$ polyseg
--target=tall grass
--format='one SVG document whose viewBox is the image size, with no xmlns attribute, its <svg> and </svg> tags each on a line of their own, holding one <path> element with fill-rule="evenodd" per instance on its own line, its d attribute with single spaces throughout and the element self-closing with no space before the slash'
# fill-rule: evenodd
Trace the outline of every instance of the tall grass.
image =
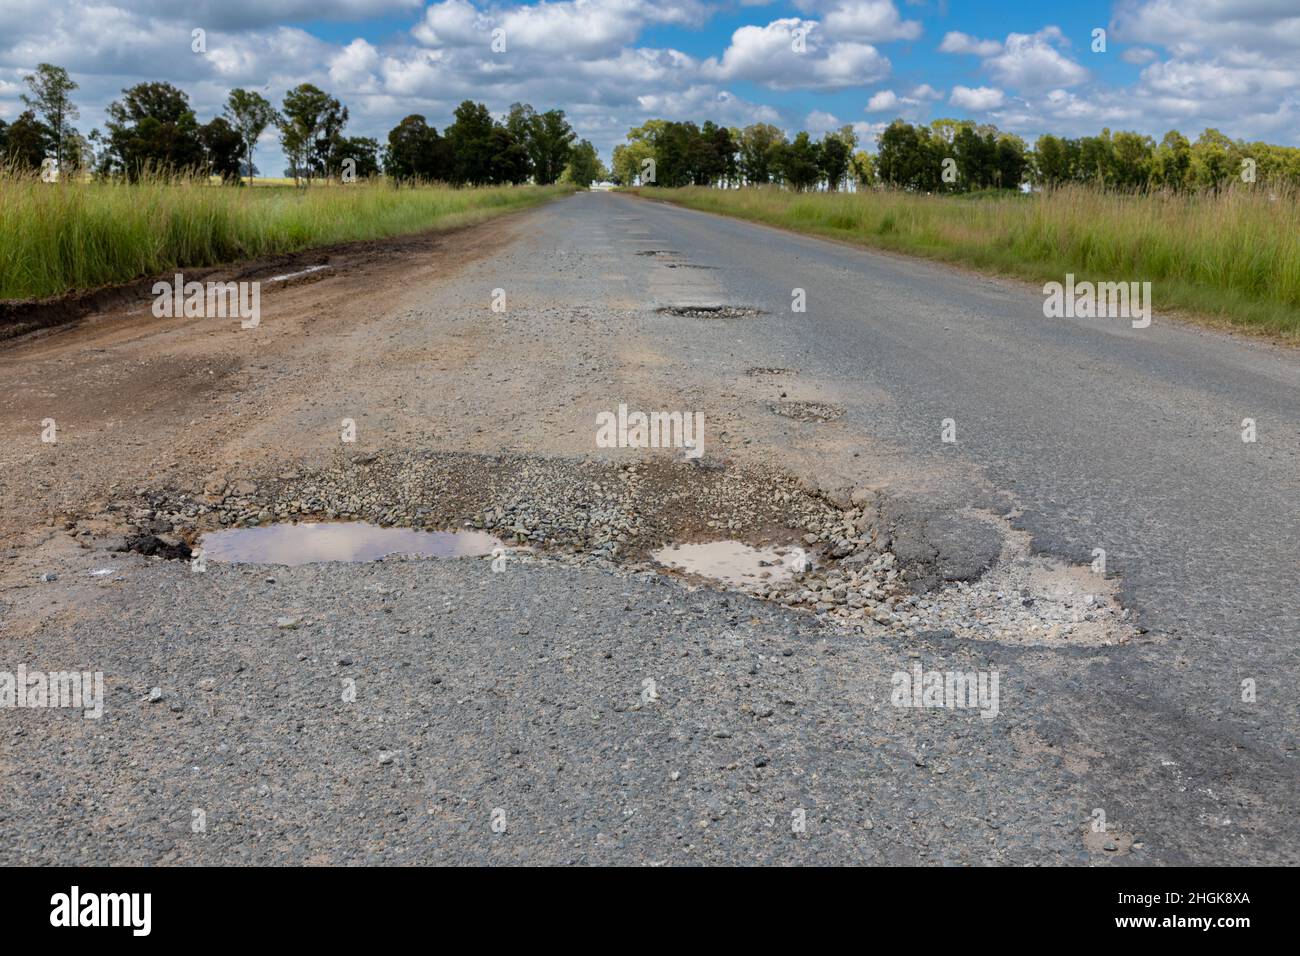
<svg viewBox="0 0 1300 956">
<path fill-rule="evenodd" d="M 69 291 L 91 289 L 179 268 L 205 266 L 344 241 L 371 239 L 462 225 L 511 209 L 535 204 L 568 191 L 567 187 L 511 187 L 464 189 L 430 185 L 399 189 L 380 183 L 359 183 L 331 188 L 266 187 L 253 189 L 213 186 L 204 182 L 155 178 L 140 182 L 43 182 L 36 176 L 0 170 L 0 299 L 44 297 Z"/>
<path fill-rule="evenodd" d="M 1174 309 L 1288 337 L 1300 337 L 1300 191 L 1259 185 L 1211 194 L 1126 194 L 1079 187 L 1062 188 L 1039 194 L 966 197 L 920 195 L 887 191 L 856 193 L 798 193 L 772 188 L 725 190 L 702 188 L 636 190 L 648 197 L 889 250 L 920 255 L 1039 281 L 1060 280 L 1071 271 L 1079 281 L 1151 281 L 1155 310 Z"/>
</svg>

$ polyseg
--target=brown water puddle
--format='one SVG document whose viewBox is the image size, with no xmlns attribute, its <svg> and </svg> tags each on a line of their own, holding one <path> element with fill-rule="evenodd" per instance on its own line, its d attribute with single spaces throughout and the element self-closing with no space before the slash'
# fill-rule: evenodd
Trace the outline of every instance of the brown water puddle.
<svg viewBox="0 0 1300 956">
<path fill-rule="evenodd" d="M 378 560 L 391 555 L 399 555 L 426 558 L 440 558 L 488 555 L 505 544 L 497 538 L 480 531 L 435 532 L 391 527 L 383 527 L 363 522 L 322 522 L 314 523 L 278 524 L 261 527 L 227 529 L 202 535 L 199 547 L 204 557 L 218 562 L 291 565 L 325 562 L 360 562 Z"/>
<path fill-rule="evenodd" d="M 655 561 L 673 569 L 719 581 L 737 588 L 792 579 L 796 572 L 804 570 L 802 562 L 811 560 L 802 550 L 794 546 L 763 549 L 750 546 L 733 540 L 671 545 L 651 554 Z"/>
</svg>

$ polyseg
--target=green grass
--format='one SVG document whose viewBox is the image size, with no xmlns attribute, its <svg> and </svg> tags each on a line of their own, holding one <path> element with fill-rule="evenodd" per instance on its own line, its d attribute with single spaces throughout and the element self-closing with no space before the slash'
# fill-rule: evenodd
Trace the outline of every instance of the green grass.
<svg viewBox="0 0 1300 956">
<path fill-rule="evenodd" d="M 346 241 L 373 239 L 466 225 L 508 210 L 534 205 L 571 191 L 570 187 L 505 187 L 462 189 L 434 185 L 397 189 L 379 182 L 306 189 L 268 185 L 252 189 L 214 186 L 198 181 L 185 182 L 157 180 L 133 184 L 105 182 L 45 183 L 30 175 L 0 172 L 0 299 L 40 298 L 75 290 L 87 290 L 184 268 L 207 266 Z"/>
<path fill-rule="evenodd" d="M 642 196 L 868 246 L 927 257 L 1040 282 L 1061 281 L 1072 272 L 1078 281 L 1150 281 L 1155 311 L 1174 310 L 1213 324 L 1227 324 L 1290 339 L 1300 338 L 1300 192 L 1261 185 L 1213 195 L 1124 194 L 1077 187 L 1033 195 L 930 196 L 888 191 L 857 193 L 799 193 L 773 188 L 726 190 L 695 187 L 679 189 L 640 188 L 634 191 Z"/>
</svg>

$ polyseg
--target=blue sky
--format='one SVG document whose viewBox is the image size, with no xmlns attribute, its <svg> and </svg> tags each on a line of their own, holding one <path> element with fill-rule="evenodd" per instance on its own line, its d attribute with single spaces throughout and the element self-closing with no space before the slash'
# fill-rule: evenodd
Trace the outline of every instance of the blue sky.
<svg viewBox="0 0 1300 956">
<path fill-rule="evenodd" d="M 791 131 L 853 124 L 864 147 L 873 150 L 875 134 L 898 115 L 920 123 L 939 117 L 974 118 L 1033 139 L 1044 131 L 1080 136 L 1108 127 L 1159 135 L 1173 127 L 1193 136 L 1209 125 L 1236 137 L 1300 145 L 1300 0 L 1127 0 L 1057 4 L 947 0 L 729 0 L 561 0 L 527 3 L 491 3 L 472 0 L 117 0 L 5 0 L 0 7 L 0 119 L 18 115 L 22 75 L 43 60 L 66 66 L 79 84 L 82 131 L 102 125 L 104 107 L 125 87 L 144 80 L 168 80 L 187 90 L 202 121 L 217 113 L 231 87 L 260 89 L 276 103 L 296 83 L 312 82 L 340 97 L 351 109 L 350 133 L 380 138 L 407 113 L 419 112 L 441 129 L 460 100 L 472 97 L 500 114 L 518 99 L 542 109 L 558 106 L 605 157 L 630 127 L 652 117 L 717 121 L 731 126 L 767 121 Z M 270 132 L 257 150 L 262 170 L 277 174 L 284 163 Z M 1107 30 L 1105 53 L 1090 49 L 1095 28 Z M 205 51 L 191 50 L 194 29 L 205 30 Z M 506 39 L 504 52 L 490 48 L 496 30 Z"/>
</svg>

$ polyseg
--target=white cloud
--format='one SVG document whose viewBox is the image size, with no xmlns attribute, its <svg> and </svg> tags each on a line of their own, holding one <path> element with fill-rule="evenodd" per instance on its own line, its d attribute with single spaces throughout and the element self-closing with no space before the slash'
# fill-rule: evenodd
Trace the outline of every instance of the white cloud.
<svg viewBox="0 0 1300 956">
<path fill-rule="evenodd" d="M 1022 90 L 1036 91 L 1069 86 L 1083 82 L 1090 75 L 1086 69 L 1063 55 L 1056 47 L 1065 45 L 1065 40 L 1059 28 L 1051 26 L 1032 34 L 1011 33 L 1006 39 L 1004 52 L 985 61 L 984 65 L 999 84 Z"/>
<path fill-rule="evenodd" d="M 958 84 L 953 89 L 949 99 L 951 105 L 977 112 L 981 112 L 996 109 L 1002 106 L 1005 99 L 1004 92 L 999 89 L 987 87 L 970 88 Z"/>
<path fill-rule="evenodd" d="M 1182 55 L 1197 53 L 1212 54 L 1236 47 L 1267 55 L 1300 53 L 1300 7 L 1292 0 L 1121 0 L 1115 10 L 1113 35 L 1122 41 L 1148 43 L 1176 50 Z"/>
<path fill-rule="evenodd" d="M 1121 59 L 1128 63 L 1138 65 L 1143 65 L 1151 62 L 1159 58 L 1159 54 L 1153 49 L 1141 47 L 1131 47 L 1124 50 L 1121 54 Z"/>
<path fill-rule="evenodd" d="M 889 75 L 891 64 L 874 46 L 865 43 L 828 41 L 818 22 L 797 18 L 785 18 L 770 22 L 765 26 L 745 26 L 736 30 L 720 61 L 711 59 L 704 64 L 705 73 L 723 81 L 746 80 L 778 89 L 806 88 L 825 89 L 856 86 L 877 81 Z"/>
<path fill-rule="evenodd" d="M 865 108 L 866 112 L 884 112 L 896 109 L 900 102 L 899 97 L 891 90 L 881 90 L 871 96 Z"/>
<path fill-rule="evenodd" d="M 824 13 L 822 22 L 827 33 L 839 39 L 879 42 L 917 39 L 923 33 L 920 21 L 901 19 L 898 9 L 891 0 L 841 0 Z"/>
<path fill-rule="evenodd" d="M 833 114 L 819 110 L 813 110 L 804 118 L 803 128 L 815 138 L 827 132 L 837 130 L 844 124 Z"/>
<path fill-rule="evenodd" d="M 606 55 L 634 42 L 648 24 L 693 24 L 703 22 L 706 10 L 695 0 L 562 0 L 480 10 L 468 0 L 443 0 L 428 7 L 422 20 L 412 31 L 417 40 L 431 46 L 489 46 L 494 28 L 502 29 L 507 50 L 539 51 L 559 55 Z"/>
<path fill-rule="evenodd" d="M 969 54 L 984 57 L 991 57 L 1003 51 L 1003 44 L 995 40 L 982 40 L 964 33 L 952 30 L 945 35 L 938 48 L 940 52 L 959 54 Z"/>
<path fill-rule="evenodd" d="M 421 42 L 431 46 L 464 45 L 483 42 L 485 33 L 490 29 L 490 22 L 479 14 L 474 5 L 465 0 L 446 0 L 429 5 L 422 20 L 411 32 Z"/>
<path fill-rule="evenodd" d="M 357 38 L 329 60 L 329 75 L 333 84 L 356 89 L 370 83 L 373 79 L 373 71 L 379 67 L 381 61 L 378 51 L 366 40 Z"/>
</svg>

